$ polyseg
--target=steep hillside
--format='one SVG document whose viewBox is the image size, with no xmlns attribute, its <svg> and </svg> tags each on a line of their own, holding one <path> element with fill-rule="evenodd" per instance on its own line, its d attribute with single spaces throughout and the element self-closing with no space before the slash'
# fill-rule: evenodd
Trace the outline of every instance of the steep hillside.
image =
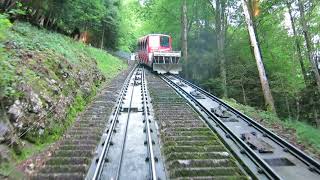
<svg viewBox="0 0 320 180">
<path fill-rule="evenodd" d="M 78 113 L 83 110 L 85 106 L 96 93 L 99 88 L 128 66 L 122 61 L 112 56 L 105 52 L 77 42 L 70 38 L 62 35 L 39 29 L 28 24 L 17 22 L 6 33 L 5 40 L 0 41 L 2 47 L 0 59 L 0 152 L 0 178 L 9 174 L 16 163 L 37 152 L 56 140 L 62 135 L 64 131 L 73 121 Z"/>
</svg>

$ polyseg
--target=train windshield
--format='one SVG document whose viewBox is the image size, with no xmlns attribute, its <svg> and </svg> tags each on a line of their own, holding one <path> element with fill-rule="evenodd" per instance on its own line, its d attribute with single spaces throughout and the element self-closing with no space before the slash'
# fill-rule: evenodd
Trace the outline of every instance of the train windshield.
<svg viewBox="0 0 320 180">
<path fill-rule="evenodd" d="M 163 47 L 169 47 L 169 37 L 167 36 L 161 36 L 160 39 L 160 46 Z"/>
<path fill-rule="evenodd" d="M 152 47 L 156 48 L 159 47 L 160 42 L 158 41 L 160 40 L 159 37 L 160 36 L 150 36 L 149 39 L 149 46 Z"/>
</svg>

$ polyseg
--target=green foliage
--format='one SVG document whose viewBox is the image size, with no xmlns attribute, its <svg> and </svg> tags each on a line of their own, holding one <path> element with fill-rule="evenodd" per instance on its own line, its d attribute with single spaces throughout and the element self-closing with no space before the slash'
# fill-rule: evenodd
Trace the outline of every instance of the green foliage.
<svg viewBox="0 0 320 180">
<path fill-rule="evenodd" d="M 94 48 L 87 48 L 86 51 L 88 54 L 89 55 L 95 59 L 96 59 L 98 68 L 99 68 L 104 75 L 108 78 L 110 77 L 114 77 L 119 71 L 120 69 L 124 69 L 127 65 L 122 63 L 119 63 L 119 59 L 106 53 L 104 50 L 102 50 Z"/>
<path fill-rule="evenodd" d="M 130 52 L 131 51 L 135 51 L 136 47 L 137 38 L 145 33 L 147 33 L 141 28 L 144 28 L 144 23 L 142 18 L 141 20 L 141 7 L 138 1 L 134 0 L 125 0 L 121 2 L 120 10 L 120 14 L 119 31 L 118 48 L 124 51 Z"/>
<path fill-rule="evenodd" d="M 34 0 L 30 1 L 10 1 L 11 5 L 6 6 L 1 3 L 0 9 L 5 8 L 1 10 L 9 13 L 12 20 L 25 20 L 35 25 L 52 30 L 57 30 L 66 34 L 70 34 L 77 29 L 81 32 L 87 31 L 89 34 L 88 44 L 89 43 L 96 47 L 100 47 L 103 39 L 108 39 L 103 42 L 103 47 L 112 48 L 116 48 L 117 44 L 118 33 L 117 29 L 118 29 L 119 10 L 120 0 L 110 0 L 106 1 L 96 0 L 70 0 L 66 1 L 60 0 Z M 104 37 L 101 36 L 103 33 Z"/>
<path fill-rule="evenodd" d="M 23 7 L 22 3 L 18 1 L 17 3 L 16 1 L 16 5 L 15 8 L 10 10 L 8 13 L 11 17 L 14 17 L 26 15 L 27 13 L 25 9 L 23 9 Z"/>
<path fill-rule="evenodd" d="M 86 63 L 82 58 L 85 57 L 96 60 L 98 64 L 98 68 L 107 76 L 113 77 L 117 71 L 118 71 L 126 66 L 122 63 L 120 63 L 120 60 L 106 53 L 105 51 L 94 48 L 81 43 L 76 42 L 72 39 L 68 37 L 59 34 L 37 29 L 29 24 L 23 23 L 16 23 L 12 30 L 17 33 L 10 34 L 10 38 L 14 39 L 19 42 L 19 46 L 30 50 L 53 51 L 58 54 L 62 55 L 69 61 L 73 64 Z"/>
<path fill-rule="evenodd" d="M 5 96 L 6 96 L 9 94 L 13 94 L 15 93 L 13 89 L 9 85 L 12 80 L 13 80 L 13 70 L 12 66 L 8 63 L 6 55 L 4 52 L 3 48 L 2 50 L 3 43 L 2 42 L 6 39 L 7 29 L 12 26 L 11 25 L 10 21 L 7 19 L 5 15 L 1 14 L 0 15 L 0 75 L 1 73 L 0 80 L 0 100 Z"/>
<path fill-rule="evenodd" d="M 5 36 L 5 33 L 6 31 L 11 25 L 10 21 L 8 20 L 6 15 L 2 14 L 0 14 L 0 42 L 4 40 Z"/>
</svg>

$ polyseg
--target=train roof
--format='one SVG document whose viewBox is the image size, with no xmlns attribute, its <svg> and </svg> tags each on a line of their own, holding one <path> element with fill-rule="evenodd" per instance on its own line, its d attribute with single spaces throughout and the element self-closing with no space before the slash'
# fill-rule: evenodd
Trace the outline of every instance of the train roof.
<svg viewBox="0 0 320 180">
<path fill-rule="evenodd" d="M 139 38 L 139 40 L 141 40 L 149 36 L 169 36 L 170 38 L 170 35 L 164 34 L 148 34 L 144 36 Z"/>
</svg>

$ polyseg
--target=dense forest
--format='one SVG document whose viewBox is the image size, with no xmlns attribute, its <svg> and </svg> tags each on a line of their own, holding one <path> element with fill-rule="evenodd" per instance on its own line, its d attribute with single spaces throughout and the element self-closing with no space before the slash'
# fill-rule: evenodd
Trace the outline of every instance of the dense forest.
<svg viewBox="0 0 320 180">
<path fill-rule="evenodd" d="M 255 0 L 244 1 L 224 0 L 182 0 L 178 1 L 164 0 L 148 0 L 140 3 L 132 0 L 126 2 L 125 12 L 120 13 L 127 22 L 128 30 L 125 38 L 126 42 L 120 41 L 120 47 L 129 45 L 130 50 L 134 50 L 135 36 L 158 32 L 173 35 L 175 48 L 183 52 L 183 62 L 184 67 L 182 75 L 199 84 L 220 97 L 233 99 L 244 104 L 271 111 L 283 118 L 306 121 L 315 126 L 320 126 L 319 116 L 320 98 L 319 59 L 319 40 L 320 2 L 313 0 L 273 0 L 269 1 Z"/>
<path fill-rule="evenodd" d="M 320 38 L 319 34 L 320 18 L 320 2 L 315 0 L 245 0 L 239 1 L 231 0 L 93 0 L 0 0 L 1 18 L 7 17 L 12 22 L 19 20 L 29 22 L 34 25 L 71 36 L 93 46 L 105 49 L 121 50 L 135 52 L 137 38 L 148 33 L 163 33 L 171 35 L 174 40 L 173 44 L 176 50 L 182 50 L 183 76 L 195 82 L 221 98 L 231 98 L 243 104 L 271 111 L 281 117 L 289 119 L 305 121 L 315 126 L 320 127 L 320 95 L 319 52 Z M 1 28 L 5 26 L 1 23 Z"/>
</svg>

